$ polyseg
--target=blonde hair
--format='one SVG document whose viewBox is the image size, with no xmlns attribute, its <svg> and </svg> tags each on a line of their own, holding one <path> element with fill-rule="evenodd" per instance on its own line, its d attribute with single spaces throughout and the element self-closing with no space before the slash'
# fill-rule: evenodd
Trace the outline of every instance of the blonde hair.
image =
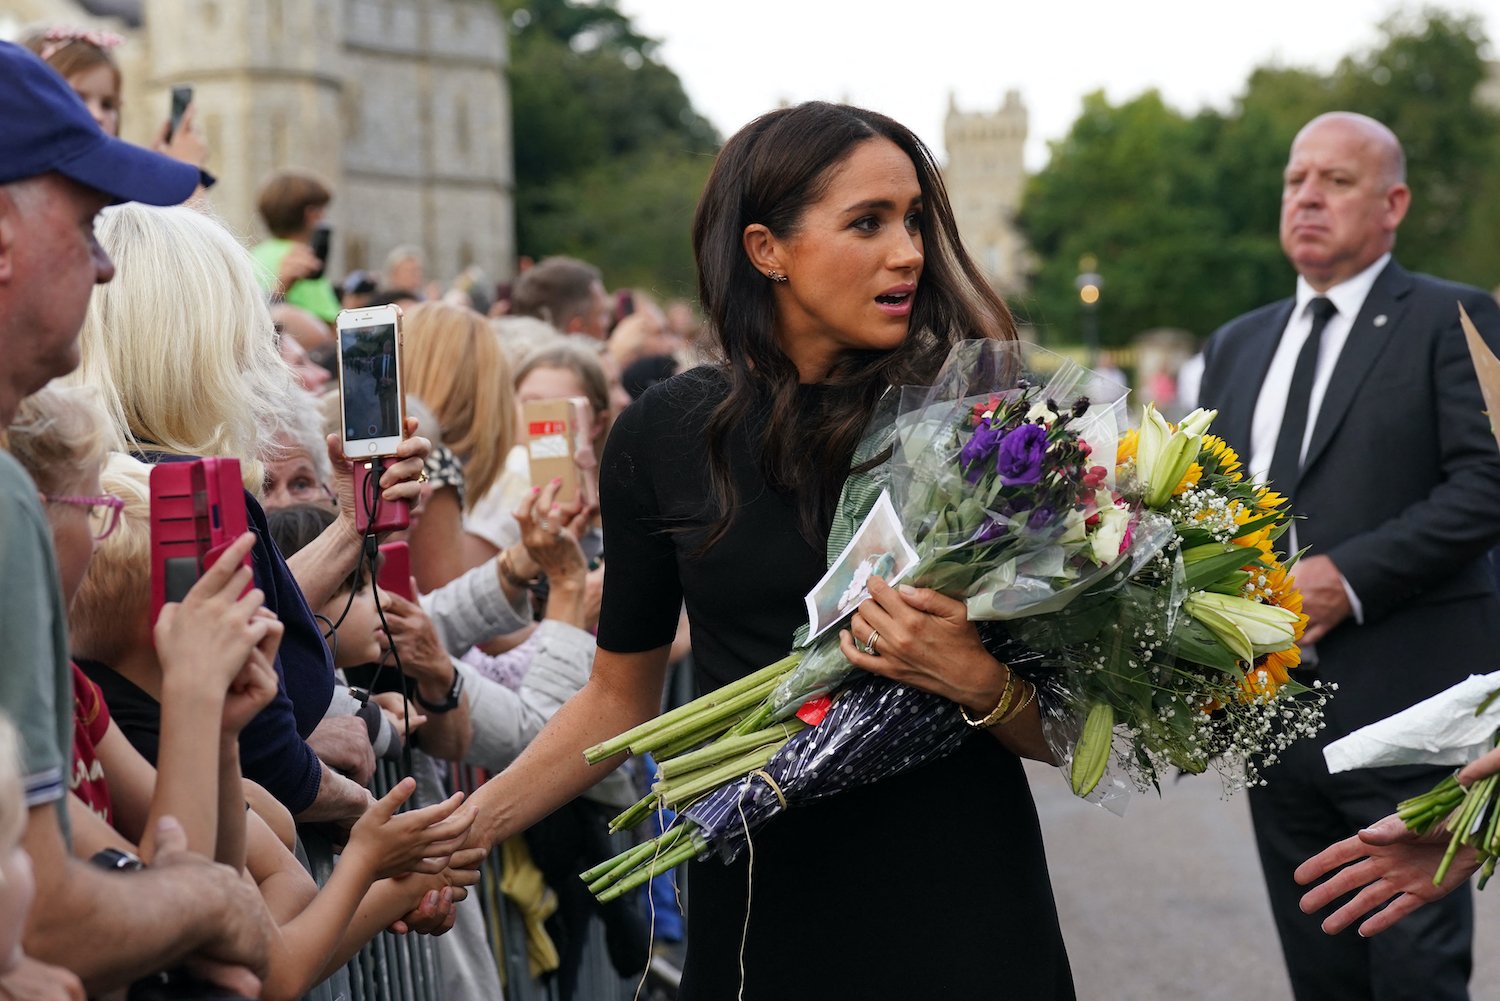
<svg viewBox="0 0 1500 1001">
<path fill-rule="evenodd" d="M 506 455 L 515 434 L 515 412 L 512 377 L 498 336 L 484 317 L 469 308 L 433 301 L 414 307 L 405 318 L 403 367 L 407 392 L 420 397 L 435 414 L 444 440 L 463 463 L 467 492 L 475 499 L 486 494 L 503 472 Z"/>
<path fill-rule="evenodd" d="M 41 492 L 51 494 L 77 492 L 78 485 L 101 464 L 110 450 L 112 436 L 109 418 L 100 403 L 98 392 L 91 387 L 68 387 L 53 383 L 22 401 L 9 428 L 9 450 L 31 477 Z"/>
<path fill-rule="evenodd" d="M 138 622 L 150 613 L 150 467 L 127 455 L 117 453 L 110 455 L 100 476 L 104 492 L 120 497 L 125 502 L 117 528 L 98 545 L 81 584 L 69 608 L 70 646 L 74 656 L 115 664 L 127 650 L 132 630 L 121 624 Z"/>
<path fill-rule="evenodd" d="M 8 717 L 0 711 L 0 849 L 14 848 L 20 841 L 25 829 L 27 813 L 25 804 L 18 733 Z"/>
<path fill-rule="evenodd" d="M 97 229 L 99 241 L 119 268 L 115 280 L 94 290 L 80 335 L 82 363 L 70 380 L 99 388 L 114 426 L 119 451 L 151 450 L 184 455 L 233 457 L 240 461 L 246 485 L 257 491 L 263 478 L 260 456 L 272 437 L 277 415 L 290 409 L 297 389 L 293 374 L 276 349 L 273 323 L 249 254 L 220 223 L 194 209 L 126 204 L 102 212 Z"/>
</svg>

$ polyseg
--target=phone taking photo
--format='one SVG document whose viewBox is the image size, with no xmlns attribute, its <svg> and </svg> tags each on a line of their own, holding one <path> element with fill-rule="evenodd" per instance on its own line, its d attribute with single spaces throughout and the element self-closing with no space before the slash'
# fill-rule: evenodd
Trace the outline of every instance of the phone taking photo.
<svg viewBox="0 0 1500 1001">
<path fill-rule="evenodd" d="M 180 127 L 183 118 L 193 99 L 194 94 L 193 87 L 189 85 L 177 85 L 172 88 L 168 129 L 166 138 L 169 143 Z"/>
<path fill-rule="evenodd" d="M 321 261 L 316 271 L 309 274 L 305 277 L 314 280 L 323 277 L 327 267 L 328 258 L 331 248 L 331 227 L 326 223 L 317 223 L 312 232 L 310 242 L 311 253 Z"/>
<path fill-rule="evenodd" d="M 587 399 L 582 397 L 568 397 L 526 401 L 523 405 L 523 420 L 532 485 L 538 486 L 558 477 L 562 481 L 555 498 L 559 504 L 569 504 L 580 498 L 586 503 L 594 503 L 597 497 L 597 463 L 589 435 L 593 420 L 593 410 Z"/>
<path fill-rule="evenodd" d="M 403 438 L 405 412 L 401 354 L 401 310 L 394 304 L 341 311 L 337 318 L 337 364 L 341 402 L 343 453 L 351 461 L 394 455 Z"/>
</svg>

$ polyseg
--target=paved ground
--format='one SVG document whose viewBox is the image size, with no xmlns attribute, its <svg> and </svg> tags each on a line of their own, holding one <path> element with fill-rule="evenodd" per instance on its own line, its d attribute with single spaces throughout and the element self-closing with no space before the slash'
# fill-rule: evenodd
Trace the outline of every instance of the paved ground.
<svg viewBox="0 0 1500 1001">
<path fill-rule="evenodd" d="M 1264 893 L 1243 795 L 1222 801 L 1219 783 L 1211 776 L 1166 787 L 1164 797 L 1135 796 L 1123 818 L 1072 797 L 1061 774 L 1049 767 L 1027 763 L 1044 831 L 1051 873 L 1080 1001 L 1288 1001 L 1291 997 Z M 1500 879 L 1477 899 L 1476 973 L 1472 981 L 1474 1001 L 1500 1001 L 1500 883 Z"/>
</svg>

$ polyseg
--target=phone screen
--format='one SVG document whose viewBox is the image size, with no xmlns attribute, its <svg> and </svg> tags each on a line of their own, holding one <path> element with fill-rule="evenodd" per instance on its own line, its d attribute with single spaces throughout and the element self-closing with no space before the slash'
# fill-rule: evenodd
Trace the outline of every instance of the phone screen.
<svg viewBox="0 0 1500 1001">
<path fill-rule="evenodd" d="M 193 87 L 185 85 L 179 85 L 172 88 L 171 94 L 170 117 L 167 138 L 169 142 L 180 126 L 183 117 L 193 98 Z"/>
<path fill-rule="evenodd" d="M 396 326 L 393 322 L 339 328 L 344 435 L 346 442 L 364 439 L 399 438 L 402 433 Z"/>
</svg>

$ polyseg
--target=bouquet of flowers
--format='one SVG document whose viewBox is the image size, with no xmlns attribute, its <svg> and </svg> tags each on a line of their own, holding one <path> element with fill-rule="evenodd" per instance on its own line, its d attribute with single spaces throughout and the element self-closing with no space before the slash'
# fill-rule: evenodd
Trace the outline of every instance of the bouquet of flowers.
<svg viewBox="0 0 1500 1001">
<path fill-rule="evenodd" d="M 1286 566 L 1271 551 L 1289 521 L 1281 498 L 1243 478 L 1227 445 L 1204 434 L 1214 414 L 1198 411 L 1175 429 L 1148 407 L 1141 430 L 1118 434 L 1124 394 L 1101 404 L 1080 394 L 1091 373 L 1042 352 L 1050 377 L 1025 374 L 1020 346 L 978 341 L 958 345 L 933 386 L 905 391 L 897 418 L 872 439 L 893 449 L 883 477 L 845 489 L 890 495 L 913 555 L 906 579 L 964 601 L 994 654 L 1040 688 L 1048 735 L 1078 795 L 1094 795 L 1112 757 L 1144 788 L 1168 765 L 1197 772 L 1218 761 L 1225 772 L 1253 776 L 1252 756 L 1273 755 L 1296 735 L 1317 729 L 1322 698 L 1289 699 L 1302 688 L 1289 679 L 1304 618 Z M 615 829 L 634 826 L 663 805 L 678 810 L 679 822 L 659 836 L 581 875 L 600 899 L 609 899 L 710 848 L 732 859 L 756 827 L 789 806 L 883 778 L 953 751 L 969 731 L 955 704 L 855 670 L 840 653 L 835 633 L 807 629 L 784 660 L 593 748 L 586 755 L 594 763 L 622 752 L 655 754 L 661 774 L 650 795 L 615 819 Z"/>
</svg>

